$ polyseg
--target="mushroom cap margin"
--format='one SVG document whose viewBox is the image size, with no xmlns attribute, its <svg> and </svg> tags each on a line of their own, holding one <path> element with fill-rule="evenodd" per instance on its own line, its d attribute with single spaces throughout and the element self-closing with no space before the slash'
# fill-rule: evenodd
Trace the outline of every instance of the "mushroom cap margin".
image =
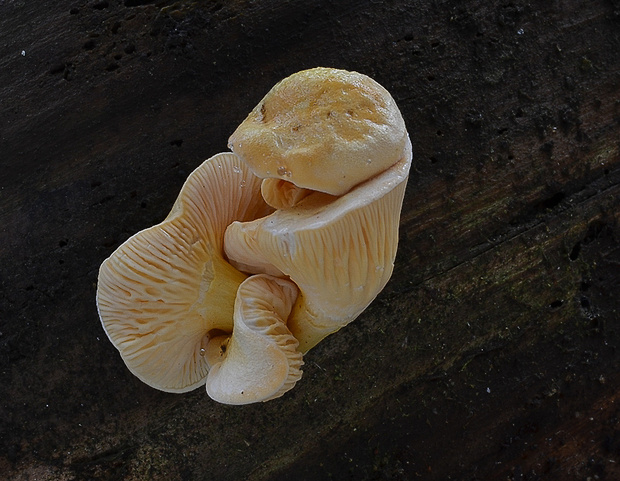
<svg viewBox="0 0 620 481">
<path fill-rule="evenodd" d="M 252 220 L 270 213 L 272 209 L 263 202 L 260 193 L 260 182 L 237 156 L 231 153 L 222 153 L 209 158 L 188 177 L 170 213 L 162 223 L 139 232 L 120 245 L 100 267 L 97 291 L 97 306 L 103 328 L 130 371 L 148 385 L 166 392 L 187 392 L 205 383 L 208 366 L 202 354 L 211 329 L 231 332 L 235 293 L 239 285 L 246 277 L 227 262 L 223 255 L 223 238 L 226 227 L 233 221 Z"/>
<path fill-rule="evenodd" d="M 271 400 L 279 397 L 291 389 L 301 377 L 302 355 L 298 350 L 298 341 L 287 328 L 286 323 L 298 294 L 298 289 L 291 281 L 263 274 L 251 276 L 240 285 L 235 303 L 234 326 L 233 332 L 219 363 L 215 364 L 209 372 L 206 383 L 207 394 L 214 400 L 226 404 L 238 405 Z"/>
</svg>

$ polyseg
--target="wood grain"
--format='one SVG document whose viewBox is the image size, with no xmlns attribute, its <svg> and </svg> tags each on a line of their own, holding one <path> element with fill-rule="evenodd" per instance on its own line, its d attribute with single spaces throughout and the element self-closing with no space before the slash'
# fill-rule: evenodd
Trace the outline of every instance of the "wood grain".
<svg viewBox="0 0 620 481">
<path fill-rule="evenodd" d="M 237 480 L 342 479 L 576 480 L 617 477 L 620 460 L 617 407 L 620 232 L 620 4 L 610 0 L 494 3 L 479 1 L 235 1 L 63 0 L 56 2 L 0 1 L 0 292 L 0 470 L 7 479 Z M 375 78 L 393 94 L 403 113 L 414 144 L 414 163 L 404 203 L 396 268 L 388 287 L 358 320 L 322 342 L 305 356 L 304 376 L 295 389 L 278 401 L 242 407 L 214 404 L 202 389 L 183 395 L 161 394 L 131 376 L 100 326 L 94 301 L 98 266 L 125 238 L 164 219 L 187 175 L 207 157 L 225 150 L 228 136 L 273 84 L 294 71 L 320 65 L 357 70 Z"/>
</svg>

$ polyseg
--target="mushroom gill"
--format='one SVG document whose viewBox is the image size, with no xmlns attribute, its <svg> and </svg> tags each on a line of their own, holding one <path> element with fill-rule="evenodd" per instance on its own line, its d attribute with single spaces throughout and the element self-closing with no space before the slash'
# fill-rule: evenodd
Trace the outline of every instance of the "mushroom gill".
<svg viewBox="0 0 620 481">
<path fill-rule="evenodd" d="M 300 294 L 288 322 L 288 328 L 299 341 L 300 352 L 306 352 L 327 335 L 336 331 L 356 318 L 372 301 L 383 288 L 391 276 L 398 243 L 399 217 L 412 158 L 411 145 L 408 140 L 400 160 L 382 173 L 358 185 L 340 198 L 316 191 L 305 197 L 292 208 L 277 210 L 268 216 L 248 222 L 233 222 L 226 231 L 224 243 L 225 251 L 231 263 L 249 273 L 264 272 L 269 269 L 287 276 L 300 288 Z"/>
<path fill-rule="evenodd" d="M 207 378 L 206 385 L 207 392 L 212 399 L 225 404 L 245 404 L 273 399 L 279 397 L 292 388 L 301 377 L 302 354 L 297 350 L 298 342 L 286 326 L 286 322 L 292 309 L 298 294 L 297 287 L 288 280 L 267 275 L 254 275 L 245 280 L 239 287 L 235 304 L 233 333 L 229 340 L 222 338 L 218 341 L 223 343 L 218 356 L 211 355 L 209 360 L 212 365 Z"/>
<path fill-rule="evenodd" d="M 233 153 L 222 153 L 209 158 L 188 177 L 170 213 L 162 223 L 137 233 L 121 245 L 101 266 L 98 279 L 97 304 L 101 322 L 109 338 L 118 350 L 130 371 L 148 385 L 167 392 L 186 392 L 204 384 L 208 369 L 205 351 L 211 335 L 231 332 L 236 290 L 246 276 L 229 264 L 223 256 L 223 239 L 225 230 L 232 221 L 249 221 L 263 216 L 274 210 L 261 200 L 259 179 Z"/>
</svg>

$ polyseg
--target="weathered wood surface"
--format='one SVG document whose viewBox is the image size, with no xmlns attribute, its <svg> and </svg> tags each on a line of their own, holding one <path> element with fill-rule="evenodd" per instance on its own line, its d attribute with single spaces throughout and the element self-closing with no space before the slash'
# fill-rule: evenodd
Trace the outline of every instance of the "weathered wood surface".
<svg viewBox="0 0 620 481">
<path fill-rule="evenodd" d="M 0 395 L 0 474 L 9 479 L 235 480 L 402 479 L 620 479 L 619 331 L 620 247 L 620 4 L 611 0 L 531 2 L 444 1 L 190 2 L 123 0 L 36 2 L 0 0 Z M 99 325 L 94 300 L 98 266 L 126 237 L 165 218 L 187 174 L 205 158 L 225 149 L 228 135 L 275 81 L 295 71 L 318 65 L 355 69 L 374 77 L 395 95 L 413 138 L 415 157 L 402 215 L 401 244 L 393 279 L 373 305 L 354 323 L 324 341 L 305 357 L 304 377 L 291 393 L 276 401 L 243 407 L 218 406 L 201 389 L 185 395 L 160 394 L 129 374 Z"/>
</svg>

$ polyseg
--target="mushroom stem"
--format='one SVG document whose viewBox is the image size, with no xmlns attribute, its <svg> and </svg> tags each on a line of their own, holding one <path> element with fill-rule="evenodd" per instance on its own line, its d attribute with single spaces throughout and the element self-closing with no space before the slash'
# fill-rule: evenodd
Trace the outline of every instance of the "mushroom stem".
<svg viewBox="0 0 620 481">
<path fill-rule="evenodd" d="M 237 291 L 240 285 L 248 276 L 240 272 L 227 262 L 221 258 L 214 257 L 212 260 L 212 269 L 210 282 L 203 282 L 195 303 L 190 307 L 189 311 L 194 311 L 201 314 L 204 319 L 209 319 L 211 329 L 216 330 L 220 330 L 230 333 L 233 328 L 233 308 Z M 209 269 L 205 266 L 204 273 L 209 272 Z M 203 279 L 208 276 L 204 275 Z"/>
</svg>

